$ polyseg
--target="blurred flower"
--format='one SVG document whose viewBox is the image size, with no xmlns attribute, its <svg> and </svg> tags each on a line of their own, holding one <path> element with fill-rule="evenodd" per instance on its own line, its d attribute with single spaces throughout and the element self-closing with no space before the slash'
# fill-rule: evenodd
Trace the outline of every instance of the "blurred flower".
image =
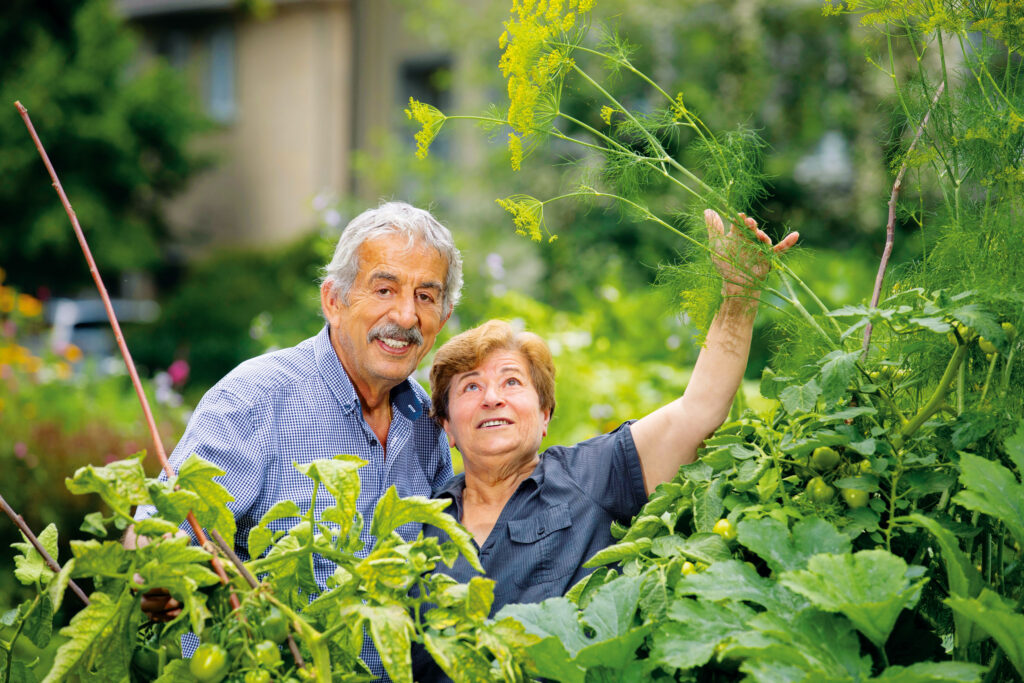
<svg viewBox="0 0 1024 683">
<path fill-rule="evenodd" d="M 503 258 L 501 254 L 496 252 L 491 252 L 485 257 L 485 262 L 489 275 L 494 279 L 502 279 L 505 275 L 505 271 L 503 263 Z"/>
<path fill-rule="evenodd" d="M 43 360 L 34 356 L 30 356 L 23 361 L 23 365 L 26 371 L 31 374 L 38 373 L 43 366 Z"/>
<path fill-rule="evenodd" d="M 316 212 L 320 212 L 326 209 L 330 205 L 333 200 L 332 194 L 328 191 L 317 193 L 312 202 L 312 207 Z"/>
<path fill-rule="evenodd" d="M 12 288 L 0 286 L 0 312 L 9 313 L 14 310 L 16 302 L 16 298 L 14 290 Z"/>
<path fill-rule="evenodd" d="M 13 452 L 16 457 L 20 459 L 24 459 L 28 452 L 28 448 L 25 443 L 19 441 L 14 444 L 13 448 Z"/>
<path fill-rule="evenodd" d="M 170 378 L 173 385 L 181 385 L 187 380 L 190 370 L 189 364 L 184 359 L 177 359 L 167 368 L 167 373 Z"/>
<path fill-rule="evenodd" d="M 323 213 L 323 220 L 326 225 L 332 228 L 337 227 L 341 222 L 341 215 L 336 209 L 329 209 Z"/>
<path fill-rule="evenodd" d="M 614 410 L 612 406 L 608 404 L 598 403 L 600 404 L 593 404 L 590 409 L 590 415 L 593 420 L 606 420 L 614 415 Z"/>
<path fill-rule="evenodd" d="M 3 282 L 5 278 L 6 273 L 4 269 L 0 267 L 0 282 Z"/>
<path fill-rule="evenodd" d="M 612 285 L 605 285 L 600 289 L 601 296 L 606 300 L 610 302 L 615 302 L 619 300 L 621 295 L 620 291 Z"/>
<path fill-rule="evenodd" d="M 665 345 L 670 350 L 676 350 L 680 347 L 681 343 L 680 336 L 673 334 L 666 338 Z"/>
<path fill-rule="evenodd" d="M 72 370 L 70 365 L 63 361 L 58 361 L 54 366 L 55 375 L 57 379 L 66 380 L 72 376 Z"/>
<path fill-rule="evenodd" d="M 42 303 L 36 298 L 26 294 L 19 294 L 17 300 L 18 311 L 23 315 L 27 317 L 34 317 L 40 315 L 43 309 Z"/>
<path fill-rule="evenodd" d="M 62 353 L 63 357 L 68 361 L 72 363 L 76 363 L 82 360 L 83 356 L 83 352 L 77 345 L 69 343 L 64 349 Z"/>
</svg>

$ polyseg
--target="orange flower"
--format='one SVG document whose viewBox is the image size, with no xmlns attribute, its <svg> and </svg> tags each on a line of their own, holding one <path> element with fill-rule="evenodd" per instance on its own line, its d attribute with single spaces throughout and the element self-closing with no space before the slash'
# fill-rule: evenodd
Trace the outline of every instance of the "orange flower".
<svg viewBox="0 0 1024 683">
<path fill-rule="evenodd" d="M 83 354 L 80 348 L 74 344 L 69 343 L 63 351 L 63 355 L 66 360 L 72 363 L 77 363 L 83 358 Z"/>
<path fill-rule="evenodd" d="M 43 310 L 42 302 L 38 299 L 30 295 L 24 294 L 19 294 L 17 302 L 18 309 L 21 314 L 27 317 L 34 317 L 40 315 Z"/>
<path fill-rule="evenodd" d="M 15 293 L 13 289 L 6 287 L 0 287 L 0 312 L 9 313 L 14 309 L 16 300 Z"/>
</svg>

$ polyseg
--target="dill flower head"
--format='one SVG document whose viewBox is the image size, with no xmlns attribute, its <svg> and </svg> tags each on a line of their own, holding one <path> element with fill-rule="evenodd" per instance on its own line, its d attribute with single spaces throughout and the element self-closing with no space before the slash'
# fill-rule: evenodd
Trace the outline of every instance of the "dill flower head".
<svg viewBox="0 0 1024 683">
<path fill-rule="evenodd" d="M 503 53 L 498 64 L 506 80 L 510 104 L 507 118 L 515 132 L 522 136 L 529 135 L 534 129 L 535 109 L 541 94 L 554 85 L 555 78 L 573 65 L 569 51 L 563 46 L 554 46 L 550 42 L 574 28 L 580 15 L 592 9 L 593 0 L 513 0 L 512 18 L 505 23 L 505 30 L 498 41 Z"/>
<path fill-rule="evenodd" d="M 523 194 L 516 194 L 503 199 L 495 200 L 500 206 L 511 214 L 516 228 L 516 233 L 529 237 L 534 241 L 541 241 L 544 232 L 547 232 L 544 223 L 543 211 L 544 203 L 534 197 Z M 549 234 L 548 242 L 556 240 L 556 236 Z"/>
<path fill-rule="evenodd" d="M 416 157 L 420 159 L 426 158 L 431 143 L 439 132 L 446 119 L 445 115 L 435 107 L 418 101 L 410 97 L 409 108 L 405 109 L 405 113 L 409 119 L 414 120 L 421 125 L 421 130 L 414 135 L 417 145 Z"/>
</svg>

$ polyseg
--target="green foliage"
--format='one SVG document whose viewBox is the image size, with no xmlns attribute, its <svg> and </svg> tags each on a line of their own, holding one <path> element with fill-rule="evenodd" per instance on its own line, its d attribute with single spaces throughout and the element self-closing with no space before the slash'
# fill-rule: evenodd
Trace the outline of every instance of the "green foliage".
<svg viewBox="0 0 1024 683">
<path fill-rule="evenodd" d="M 85 230 L 97 261 L 106 265 L 108 278 L 117 282 L 116 273 L 151 268 L 163 261 L 162 248 L 165 232 L 161 209 L 163 200 L 181 188 L 201 162 L 185 150 L 188 137 L 205 127 L 180 77 L 164 64 L 133 65 L 135 42 L 108 0 L 65 0 L 55 7 L 24 0 L 8 3 L 0 24 L 0 96 L 6 111 L 0 119 L 0 202 L 5 207 L 0 259 L 13 281 L 32 292 L 40 286 L 69 294 L 90 281 L 76 242 L 46 177 L 44 168 L 19 116 L 11 105 L 19 99 L 29 111 Z"/>
</svg>

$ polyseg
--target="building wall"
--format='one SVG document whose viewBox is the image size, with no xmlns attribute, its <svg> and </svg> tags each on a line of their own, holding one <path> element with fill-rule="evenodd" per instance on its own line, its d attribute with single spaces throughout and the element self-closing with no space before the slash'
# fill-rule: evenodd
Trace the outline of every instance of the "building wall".
<svg viewBox="0 0 1024 683">
<path fill-rule="evenodd" d="M 266 245 L 288 241 L 315 226 L 316 220 L 311 204 L 318 192 L 348 187 L 348 161 L 352 144 L 352 118 L 353 30 L 351 4 L 347 0 L 283 3 L 265 20 L 246 13 L 227 12 L 193 17 L 186 22 L 165 16 L 147 20 L 144 30 L 154 45 L 160 32 L 179 31 L 192 48 L 185 68 L 209 108 L 211 62 L 217 59 L 211 35 L 232 35 L 234 107 L 213 112 L 222 118 L 214 130 L 197 142 L 198 149 L 214 156 L 215 166 L 197 176 L 169 208 L 169 221 L 184 251 L 193 254 L 218 245 Z"/>
</svg>

